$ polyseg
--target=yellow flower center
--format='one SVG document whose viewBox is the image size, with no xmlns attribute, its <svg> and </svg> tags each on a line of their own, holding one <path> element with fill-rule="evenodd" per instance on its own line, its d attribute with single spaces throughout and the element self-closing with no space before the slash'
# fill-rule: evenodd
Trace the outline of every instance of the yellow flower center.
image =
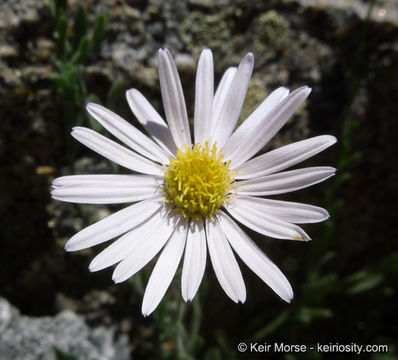
<svg viewBox="0 0 398 360">
<path fill-rule="evenodd" d="M 171 160 L 169 165 L 165 171 L 164 186 L 162 191 L 165 196 L 166 201 L 170 206 L 172 210 L 181 214 L 186 218 L 198 219 L 204 217 L 214 220 L 214 216 L 219 212 L 220 207 L 228 201 L 231 197 L 230 192 L 234 187 L 234 173 L 230 171 L 230 161 L 225 163 L 222 161 L 223 155 L 221 151 L 217 151 L 217 147 L 215 143 L 210 149 L 207 141 L 204 145 L 196 144 L 192 148 L 186 146 L 185 149 L 179 149 L 177 153 L 176 158 Z"/>
</svg>

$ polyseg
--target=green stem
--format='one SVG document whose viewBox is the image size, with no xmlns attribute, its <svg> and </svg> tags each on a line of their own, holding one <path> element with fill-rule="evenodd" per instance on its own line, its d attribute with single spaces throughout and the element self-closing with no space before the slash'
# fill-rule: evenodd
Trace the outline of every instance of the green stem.
<svg viewBox="0 0 398 360">
<path fill-rule="evenodd" d="M 186 305 L 184 301 L 181 296 L 182 295 L 177 294 L 178 299 L 177 310 L 176 333 L 176 341 L 177 359 L 186 359 L 186 355 L 185 344 L 186 334 L 184 324 L 184 316 L 186 308 Z"/>
<path fill-rule="evenodd" d="M 199 335 L 198 337 L 200 327 L 202 314 L 199 293 L 198 293 L 195 298 L 192 302 L 193 314 L 191 330 L 189 336 L 188 342 L 188 346 L 187 346 L 190 352 L 193 353 L 197 344 L 199 337 Z"/>
</svg>

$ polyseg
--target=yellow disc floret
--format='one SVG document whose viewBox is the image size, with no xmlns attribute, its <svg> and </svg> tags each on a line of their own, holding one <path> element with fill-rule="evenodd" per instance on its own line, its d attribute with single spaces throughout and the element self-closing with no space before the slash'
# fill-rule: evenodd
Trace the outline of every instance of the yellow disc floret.
<svg viewBox="0 0 398 360">
<path fill-rule="evenodd" d="M 227 202 L 230 198 L 229 192 L 233 189 L 235 180 L 233 176 L 235 173 L 230 172 L 230 162 L 222 162 L 223 156 L 222 152 L 217 150 L 216 143 L 210 148 L 207 141 L 204 145 L 196 144 L 192 147 L 186 147 L 178 150 L 176 158 L 171 160 L 169 165 L 165 170 L 164 187 L 162 191 L 165 196 L 166 201 L 174 212 L 178 212 L 186 218 L 198 219 L 204 217 L 214 220 L 214 216 L 218 213 L 220 207 Z"/>
</svg>

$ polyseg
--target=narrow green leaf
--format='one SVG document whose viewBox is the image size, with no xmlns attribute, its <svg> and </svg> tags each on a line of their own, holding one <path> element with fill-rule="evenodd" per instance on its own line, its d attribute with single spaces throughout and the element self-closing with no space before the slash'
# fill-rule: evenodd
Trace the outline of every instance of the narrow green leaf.
<svg viewBox="0 0 398 360">
<path fill-rule="evenodd" d="M 274 332 L 284 324 L 286 323 L 286 322 L 289 318 L 290 312 L 286 310 L 286 311 L 283 312 L 277 317 L 272 321 L 268 323 L 265 327 L 259 330 L 254 334 L 253 339 L 256 340 L 260 340 L 265 338 L 270 334 Z"/>
<path fill-rule="evenodd" d="M 73 32 L 74 34 L 73 46 L 73 50 L 77 49 L 83 37 L 86 35 L 88 27 L 86 7 L 84 5 L 80 4 L 76 13 L 74 20 Z"/>
<path fill-rule="evenodd" d="M 364 292 L 372 289 L 376 287 L 384 280 L 384 276 L 381 274 L 376 274 L 362 272 L 360 274 L 359 272 L 357 278 L 350 278 L 356 280 L 354 284 L 349 287 L 347 293 L 352 295 Z M 364 273 L 367 275 L 365 277 Z"/>
<path fill-rule="evenodd" d="M 67 17 L 63 14 L 58 18 L 57 25 L 57 39 L 56 43 L 57 49 L 57 57 L 60 59 L 64 58 L 66 54 L 67 50 L 67 36 L 68 22 Z"/>
<path fill-rule="evenodd" d="M 108 26 L 108 14 L 106 13 L 101 13 L 97 15 L 94 26 L 94 31 L 92 37 L 92 51 L 96 52 L 100 49 L 106 33 Z"/>
<path fill-rule="evenodd" d="M 65 13 L 67 9 L 67 0 L 51 0 L 49 6 L 50 6 L 50 10 L 55 21 L 57 23 L 60 16 L 65 14 Z"/>
<path fill-rule="evenodd" d="M 119 79 L 116 79 L 112 84 L 106 96 L 106 103 L 108 108 L 113 108 L 117 102 L 121 97 L 120 94 L 121 96 L 122 91 L 125 86 L 124 82 Z"/>
<path fill-rule="evenodd" d="M 215 347 L 211 347 L 213 348 L 208 349 L 205 354 L 204 359 L 205 360 L 222 360 L 223 358 L 221 353 L 219 349 Z"/>
<path fill-rule="evenodd" d="M 378 272 L 387 273 L 393 273 L 398 272 L 398 252 L 395 252 L 383 258 L 379 263 L 374 266 L 375 270 L 377 269 Z"/>
<path fill-rule="evenodd" d="M 86 36 L 81 39 L 78 49 L 74 55 L 71 60 L 71 64 L 75 65 L 80 64 L 82 64 L 86 58 L 88 54 L 90 46 L 90 39 Z"/>
<path fill-rule="evenodd" d="M 49 5 L 50 10 L 51 14 L 51 15 L 55 20 L 56 18 L 56 4 L 54 0 L 50 0 Z"/>
<path fill-rule="evenodd" d="M 318 318 L 331 318 L 333 314 L 331 310 L 329 309 L 323 308 L 319 308 L 301 307 L 296 314 L 297 318 L 298 321 L 304 324 L 309 324 L 314 320 Z"/>
<path fill-rule="evenodd" d="M 78 360 L 78 358 L 74 355 L 70 353 L 64 351 L 55 347 L 54 350 L 55 355 L 57 360 Z"/>
</svg>

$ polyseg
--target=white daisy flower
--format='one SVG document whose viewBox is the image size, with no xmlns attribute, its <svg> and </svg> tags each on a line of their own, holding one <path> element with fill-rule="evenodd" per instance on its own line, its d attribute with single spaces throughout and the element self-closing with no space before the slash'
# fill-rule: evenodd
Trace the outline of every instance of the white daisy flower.
<svg viewBox="0 0 398 360">
<path fill-rule="evenodd" d="M 284 275 L 244 232 L 237 222 L 261 234 L 279 239 L 310 240 L 309 236 L 296 224 L 320 222 L 330 217 L 326 210 L 312 205 L 268 199 L 262 197 L 298 190 L 320 182 L 334 175 L 335 169 L 331 167 L 310 167 L 286 171 L 290 167 L 320 152 L 336 142 L 333 136 L 319 136 L 285 146 L 251 159 L 270 140 L 307 98 L 311 90 L 307 85 L 289 93 L 288 89 L 281 87 L 272 92 L 243 123 L 234 131 L 246 95 L 255 60 L 249 52 L 237 67 L 231 67 L 225 72 L 215 93 L 213 89 L 214 78 L 212 52 L 208 49 L 203 50 L 197 68 L 193 136 L 190 130 L 185 102 L 178 71 L 170 53 L 167 49 L 158 52 L 160 84 L 167 124 L 139 91 L 135 89 L 127 90 L 127 100 L 134 114 L 152 137 L 147 136 L 116 114 L 98 104 L 87 104 L 87 110 L 99 123 L 126 146 L 121 145 L 88 128 L 75 127 L 71 134 L 80 142 L 110 160 L 141 175 L 77 175 L 60 177 L 53 181 L 52 198 L 76 203 L 97 204 L 135 203 L 76 233 L 65 245 L 67 251 L 81 250 L 120 237 L 92 260 L 89 269 L 94 272 L 116 264 L 112 279 L 118 283 L 131 277 L 161 252 L 147 285 L 142 306 L 142 313 L 146 316 L 155 310 L 173 279 L 183 254 L 182 277 L 182 296 L 185 301 L 193 300 L 204 274 L 208 250 L 215 273 L 222 288 L 234 302 L 244 302 L 246 298 L 245 284 L 234 253 L 284 300 L 290 302 L 293 297 L 292 288 Z"/>
</svg>

